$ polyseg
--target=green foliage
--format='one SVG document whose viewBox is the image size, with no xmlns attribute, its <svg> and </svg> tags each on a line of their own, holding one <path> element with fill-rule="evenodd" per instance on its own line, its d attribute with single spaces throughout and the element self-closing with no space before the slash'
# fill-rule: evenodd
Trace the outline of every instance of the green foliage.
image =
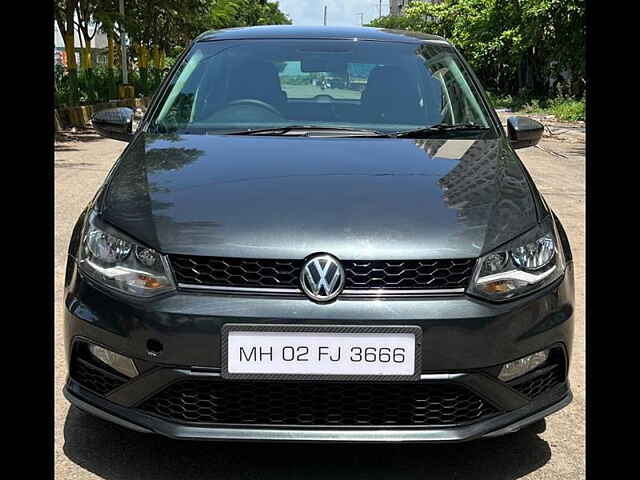
<svg viewBox="0 0 640 480">
<path fill-rule="evenodd" d="M 117 97 L 117 85 L 122 83 L 121 71 L 116 69 L 110 70 L 105 67 L 99 67 L 88 70 L 77 72 L 77 83 L 79 95 L 79 101 L 74 103 L 68 100 L 71 86 L 69 76 L 62 66 L 55 66 L 54 73 L 55 86 L 54 91 L 54 99 L 56 107 L 64 105 L 70 106 L 85 105 L 106 102 Z M 128 79 L 129 83 L 133 85 L 137 96 L 151 95 L 158 87 L 165 73 L 150 67 L 145 73 L 137 70 L 129 72 Z"/>
<path fill-rule="evenodd" d="M 291 24 L 291 21 L 279 8 L 278 2 L 270 3 L 265 1 L 253 0 L 213 0 L 210 5 L 209 18 L 209 28 L 214 29 L 259 25 Z"/>
<path fill-rule="evenodd" d="M 514 98 L 510 95 L 500 96 L 488 90 L 484 93 L 486 93 L 492 106 L 497 109 L 500 108 L 511 108 L 514 103 Z"/>
<path fill-rule="evenodd" d="M 509 95 L 499 96 L 489 91 L 487 93 L 494 108 L 506 108 L 513 112 L 534 114 L 550 114 L 555 116 L 559 121 L 584 121 L 586 118 L 584 99 L 578 100 L 566 97 L 559 97 L 543 99 L 536 98 L 532 96 L 532 92 L 524 90 L 521 94 L 515 96 Z"/>
<path fill-rule="evenodd" d="M 554 116 L 560 120 L 567 121 L 582 121 L 586 120 L 586 110 L 585 101 L 581 100 L 557 98 L 550 101 L 549 110 Z"/>
<path fill-rule="evenodd" d="M 99 67 L 88 70 L 78 72 L 78 82 L 80 94 L 80 104 L 90 104 L 108 101 L 110 99 L 115 98 L 114 95 L 117 91 L 117 83 L 120 79 L 120 74 L 103 67 Z"/>
<path fill-rule="evenodd" d="M 522 92 L 516 95 L 498 95 L 490 91 L 486 92 L 494 108 L 504 108 L 514 112 L 532 113 L 536 113 L 540 111 L 540 100 L 534 97 L 531 92 L 527 90 L 523 90 Z M 546 106 L 545 101 L 542 105 Z"/>
<path fill-rule="evenodd" d="M 124 27 L 132 43 L 149 47 L 156 45 L 163 49 L 168 50 L 178 45 L 185 46 L 206 27 L 206 19 L 212 2 L 208 0 L 127 0 L 125 12 Z"/>
<path fill-rule="evenodd" d="M 70 88 L 71 88 L 69 75 L 65 71 L 64 67 L 61 65 L 55 65 L 54 70 L 54 103 L 56 107 L 68 104 L 70 93 Z"/>
<path fill-rule="evenodd" d="M 100 26 L 100 29 L 107 34 L 115 34 L 117 31 L 117 24 L 120 20 L 119 7 L 119 0 L 93 0 L 94 7 L 93 18 Z"/>
<path fill-rule="evenodd" d="M 156 45 L 166 52 L 164 71 L 157 71 L 152 64 L 146 69 L 130 70 L 128 80 L 134 87 L 136 95 L 152 95 L 158 87 L 167 71 L 171 68 L 186 46 L 198 35 L 206 30 L 242 26 L 276 24 L 291 24 L 290 20 L 279 8 L 278 3 L 264 0 L 126 0 L 124 19 L 119 13 L 119 0 L 55 0 L 56 22 L 64 27 L 68 21 L 68 13 L 82 7 L 85 18 L 91 17 L 92 21 L 97 23 L 100 29 L 118 41 L 119 23 L 123 24 L 132 45 L 143 45 L 150 49 Z M 116 97 L 118 84 L 122 83 L 120 70 L 111 71 L 102 67 L 68 73 L 64 68 L 56 66 L 54 97 L 56 105 L 74 106 L 106 101 Z M 138 53 L 135 48 L 130 48 L 129 53 L 135 60 Z"/>
<path fill-rule="evenodd" d="M 459 48 L 481 79 L 486 88 L 514 95 L 528 88 L 541 98 L 552 97 L 559 93 L 549 85 L 549 78 L 559 78 L 559 72 L 570 72 L 571 78 L 564 85 L 565 93 L 577 98 L 583 98 L 585 87 L 585 9 L 584 0 L 447 0 L 438 4 L 418 2 L 412 2 L 405 8 L 403 17 L 387 17 L 371 22 L 372 26 L 387 28 L 400 28 L 439 35 L 446 38 Z"/>
<path fill-rule="evenodd" d="M 153 68 L 149 68 L 147 69 L 140 69 L 129 72 L 128 77 L 129 83 L 134 86 L 134 90 L 137 97 L 151 96 L 159 86 L 166 73 Z"/>
<path fill-rule="evenodd" d="M 179 54 L 175 56 L 167 56 L 165 60 L 165 69 L 171 69 L 177 60 L 179 56 Z"/>
<path fill-rule="evenodd" d="M 207 30 L 243 26 L 277 24 L 290 24 L 291 22 L 280 9 L 277 2 L 272 3 L 264 0 L 127 0 L 127 8 L 124 23 L 126 31 L 134 43 L 148 46 L 157 45 L 167 51 L 178 46 L 185 47 L 194 37 Z"/>
<path fill-rule="evenodd" d="M 396 29 L 415 30 L 414 26 L 410 19 L 405 16 L 387 16 L 383 17 L 379 17 L 368 24 L 366 26 L 373 27 L 389 29 Z"/>
</svg>

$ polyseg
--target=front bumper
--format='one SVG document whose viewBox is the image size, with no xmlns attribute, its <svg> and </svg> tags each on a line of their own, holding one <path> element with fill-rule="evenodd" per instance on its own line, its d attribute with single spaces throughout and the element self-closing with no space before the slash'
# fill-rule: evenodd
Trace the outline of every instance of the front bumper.
<svg viewBox="0 0 640 480">
<path fill-rule="evenodd" d="M 132 430 L 143 433 L 158 433 L 174 439 L 195 440 L 204 440 L 305 442 L 353 442 L 376 443 L 411 442 L 458 442 L 498 436 L 514 432 L 556 412 L 570 403 L 572 399 L 572 394 L 567 383 L 555 387 L 543 397 L 520 408 L 486 420 L 459 427 L 435 428 L 418 428 L 414 427 L 398 428 L 361 428 L 283 427 L 200 427 L 173 423 L 109 401 L 96 395 L 70 380 L 64 389 L 64 395 L 73 405 L 91 414 Z"/>
<path fill-rule="evenodd" d="M 329 305 L 318 305 L 304 299 L 247 298 L 180 292 L 150 301 L 134 302 L 105 291 L 80 275 L 73 265 L 65 300 L 65 338 L 68 361 L 77 340 L 86 340 L 103 345 L 135 360 L 141 375 L 104 395 L 98 395 L 69 377 L 64 395 L 79 408 L 126 427 L 142 432 L 153 432 L 180 439 L 363 442 L 454 442 L 499 435 L 517 430 L 566 406 L 573 399 L 567 378 L 573 333 L 573 272 L 570 264 L 562 281 L 550 288 L 509 304 L 494 305 L 467 297 L 377 301 L 373 300 L 341 300 Z M 420 382 L 441 382 L 463 386 L 496 407 L 496 413 L 469 423 L 442 427 L 414 426 L 354 426 L 230 425 L 202 426 L 160 418 L 139 408 L 142 403 L 168 386 L 185 379 L 220 380 L 220 330 L 225 323 L 353 325 L 418 325 L 423 331 L 422 373 Z M 562 349 L 565 360 L 562 381 L 531 399 L 495 378 L 502 364 L 552 346 Z M 148 340 L 163 344 L 162 353 L 149 355 Z"/>
</svg>

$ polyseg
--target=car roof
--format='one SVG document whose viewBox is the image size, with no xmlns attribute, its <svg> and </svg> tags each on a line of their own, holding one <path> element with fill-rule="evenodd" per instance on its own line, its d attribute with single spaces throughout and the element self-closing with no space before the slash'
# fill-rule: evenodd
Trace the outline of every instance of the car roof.
<svg viewBox="0 0 640 480">
<path fill-rule="evenodd" d="M 434 41 L 448 43 L 445 39 L 439 36 L 426 34 L 425 33 L 367 27 L 344 27 L 310 26 L 277 25 L 275 26 L 263 26 L 245 27 L 206 31 L 197 37 L 194 42 L 222 40 L 292 38 L 301 39 L 352 39 L 385 41 L 411 43 L 422 43 L 426 41 Z"/>
</svg>

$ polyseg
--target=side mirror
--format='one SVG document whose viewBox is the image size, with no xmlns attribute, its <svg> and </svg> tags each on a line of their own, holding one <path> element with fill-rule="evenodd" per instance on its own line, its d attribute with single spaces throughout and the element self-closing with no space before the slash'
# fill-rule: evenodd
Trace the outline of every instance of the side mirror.
<svg viewBox="0 0 640 480">
<path fill-rule="evenodd" d="M 122 141 L 129 142 L 133 136 L 132 126 L 133 126 L 134 111 L 130 108 L 123 107 L 119 108 L 108 109 L 97 112 L 93 115 L 91 120 L 94 128 L 102 136 Z"/>
<path fill-rule="evenodd" d="M 507 131 L 509 140 L 513 149 L 518 149 L 534 146 L 539 142 L 542 137 L 544 126 L 538 122 L 527 117 L 516 116 L 507 118 Z"/>
</svg>

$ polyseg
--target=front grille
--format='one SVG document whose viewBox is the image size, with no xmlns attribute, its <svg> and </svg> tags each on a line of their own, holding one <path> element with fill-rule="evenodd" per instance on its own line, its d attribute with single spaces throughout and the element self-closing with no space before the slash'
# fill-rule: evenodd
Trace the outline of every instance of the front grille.
<svg viewBox="0 0 640 480">
<path fill-rule="evenodd" d="M 240 287 L 263 287 L 267 288 L 282 287 L 297 287 L 299 283 L 299 276 L 303 261 L 271 260 L 257 260 L 192 256 L 171 255 L 170 260 L 178 282 L 187 284 L 213 286 Z"/>
<path fill-rule="evenodd" d="M 350 289 L 443 289 L 462 288 L 466 287 L 472 274 L 474 263 L 474 259 L 453 260 L 392 261 L 351 261 L 343 262 L 346 276 L 345 288 Z"/>
<path fill-rule="evenodd" d="M 145 411 L 177 422 L 199 424 L 312 425 L 335 426 L 410 426 L 452 426 L 471 422 L 498 412 L 495 408 L 466 388 L 454 384 L 442 383 L 396 383 L 372 384 L 337 382 L 230 382 L 218 380 L 183 380 L 168 387 L 143 403 L 139 408 Z"/>
<path fill-rule="evenodd" d="M 419 290 L 465 288 L 472 274 L 475 263 L 475 259 L 453 259 L 449 260 L 375 261 L 342 261 L 346 276 L 345 281 L 345 289 L 365 290 L 372 289 L 386 289 Z M 299 278 L 303 260 L 263 260 L 207 257 L 197 256 L 171 255 L 170 260 L 178 282 L 187 285 L 220 287 L 263 288 L 299 288 Z"/>
<path fill-rule="evenodd" d="M 520 383 L 512 385 L 512 387 L 530 399 L 532 399 L 548 391 L 555 386 L 561 383 L 563 379 L 562 370 L 560 365 L 555 365 L 544 373 L 537 374 L 530 379 Z"/>
<path fill-rule="evenodd" d="M 89 361 L 75 356 L 72 361 L 70 373 L 71 378 L 84 387 L 100 395 L 105 395 L 120 386 L 124 384 L 126 380 L 124 378 L 120 378 L 114 374 L 93 364 Z"/>
</svg>

